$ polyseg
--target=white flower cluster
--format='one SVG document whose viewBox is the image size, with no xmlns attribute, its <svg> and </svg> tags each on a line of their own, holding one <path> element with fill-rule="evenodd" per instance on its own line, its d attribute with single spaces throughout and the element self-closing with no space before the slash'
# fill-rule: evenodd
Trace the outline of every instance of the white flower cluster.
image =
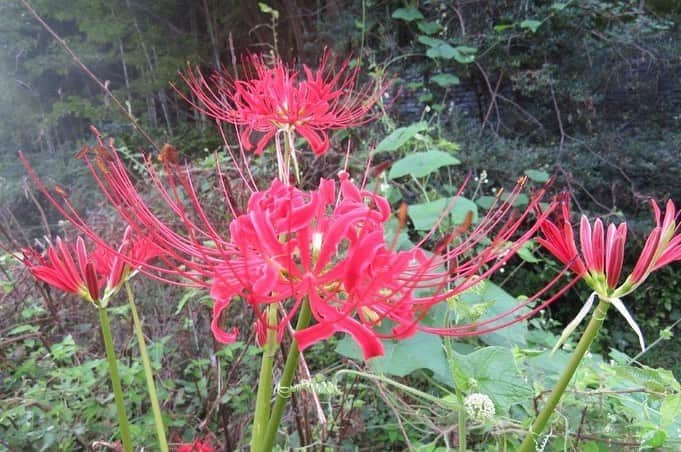
<svg viewBox="0 0 681 452">
<path fill-rule="evenodd" d="M 495 409 L 493 401 L 487 395 L 480 393 L 474 393 L 467 396 L 464 401 L 464 408 L 468 417 L 475 422 L 482 422 L 489 419 L 495 415 Z"/>
</svg>

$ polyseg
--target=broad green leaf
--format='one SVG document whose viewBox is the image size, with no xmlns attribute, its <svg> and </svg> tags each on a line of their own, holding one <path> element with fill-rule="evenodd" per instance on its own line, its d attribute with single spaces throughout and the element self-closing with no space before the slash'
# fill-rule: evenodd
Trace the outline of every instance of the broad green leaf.
<svg viewBox="0 0 681 452">
<path fill-rule="evenodd" d="M 557 380 L 559 376 L 569 361 L 571 357 L 569 353 L 562 350 L 558 350 L 552 354 L 549 349 L 537 355 L 529 358 L 525 361 L 529 373 L 535 381 L 539 382 L 542 387 L 551 387 Z M 548 344 L 551 348 L 554 344 Z"/>
<path fill-rule="evenodd" d="M 458 361 L 457 366 L 467 379 L 474 382 L 472 390 L 488 395 L 495 403 L 500 413 L 507 413 L 510 407 L 517 403 L 526 402 L 532 398 L 533 393 L 518 370 L 511 350 L 503 347 L 491 346 L 474 352 L 467 355 L 463 355 L 453 352 L 454 358 Z"/>
<path fill-rule="evenodd" d="M 409 206 L 408 213 L 416 230 L 427 231 L 433 227 L 443 213 L 449 206 L 453 198 L 442 198 L 437 200 L 429 202 L 411 205 Z M 466 198 L 459 196 L 456 200 L 448 215 L 443 219 L 444 223 L 448 220 L 455 224 L 460 224 L 464 222 L 469 211 L 473 213 L 473 223 L 478 219 L 478 210 L 476 204 L 472 201 Z"/>
<path fill-rule="evenodd" d="M 548 182 L 551 176 L 547 172 L 539 170 L 528 169 L 524 171 L 524 174 L 530 179 L 535 182 L 542 183 Z"/>
<path fill-rule="evenodd" d="M 475 59 L 475 55 L 477 52 L 477 48 L 463 45 L 455 47 L 445 41 L 425 35 L 419 35 L 417 40 L 423 44 L 430 47 L 426 52 L 426 55 L 431 58 L 454 59 L 458 62 L 464 64 L 472 63 Z"/>
<path fill-rule="evenodd" d="M 375 150 L 376 153 L 390 151 L 394 151 L 401 147 L 418 133 L 428 129 L 428 122 L 421 121 L 410 125 L 410 126 L 399 128 L 395 130 L 381 141 L 377 146 Z"/>
<path fill-rule="evenodd" d="M 440 74 L 434 75 L 431 79 L 433 82 L 442 87 L 445 88 L 455 85 L 457 85 L 460 83 L 460 79 L 455 75 L 447 73 Z"/>
<path fill-rule="evenodd" d="M 475 307 L 484 308 L 484 312 L 479 320 L 496 316 L 517 307 L 520 301 L 500 287 L 489 281 L 485 281 L 473 287 L 459 296 L 460 303 L 464 305 L 469 309 Z M 527 340 L 528 330 L 526 322 L 519 322 L 494 332 L 480 336 L 480 339 L 488 345 L 518 345 L 523 346 L 527 345 Z M 525 310 L 519 310 L 516 314 L 522 314 Z"/>
<path fill-rule="evenodd" d="M 442 167 L 452 165 L 456 165 L 461 163 L 458 159 L 445 152 L 437 150 L 428 150 L 430 151 L 412 153 L 393 163 L 389 175 L 389 179 L 395 179 L 406 175 L 410 175 L 416 178 L 425 176 L 437 170 Z"/>
<path fill-rule="evenodd" d="M 418 41 L 423 44 L 430 47 L 435 47 L 447 44 L 446 41 L 428 36 L 424 35 L 419 35 L 417 38 Z"/>
<path fill-rule="evenodd" d="M 533 20 L 529 19 L 521 22 L 520 27 L 523 29 L 528 29 L 532 31 L 534 34 L 542 23 L 541 21 Z"/>
<path fill-rule="evenodd" d="M 567 5 L 567 3 L 559 2 L 554 2 L 551 6 L 550 8 L 556 11 L 560 11 L 564 9 Z"/>
<path fill-rule="evenodd" d="M 667 439 L 667 435 L 665 431 L 661 430 L 652 430 L 643 435 L 643 440 L 639 449 L 640 450 L 652 449 L 660 447 L 664 444 Z"/>
<path fill-rule="evenodd" d="M 457 57 L 459 53 L 456 49 L 447 43 L 444 43 L 439 45 L 431 47 L 426 51 L 426 55 L 430 58 L 437 59 L 435 58 L 448 59 L 453 59 Z"/>
<path fill-rule="evenodd" d="M 673 394 L 665 397 L 660 407 L 661 425 L 663 428 L 671 424 L 677 420 L 681 419 L 681 395 L 677 394 Z"/>
<path fill-rule="evenodd" d="M 419 10 L 415 8 L 400 8 L 392 13 L 392 18 L 397 19 L 403 20 L 409 22 L 416 20 L 423 20 L 424 18 L 423 14 Z"/>
<path fill-rule="evenodd" d="M 435 378 L 442 383 L 450 385 L 453 383 L 448 363 L 443 350 L 442 340 L 439 336 L 418 332 L 414 336 L 399 341 L 391 340 L 383 340 L 385 355 L 370 360 L 369 365 L 376 372 L 401 377 L 408 375 L 418 369 L 426 369 L 432 371 Z M 336 352 L 351 359 L 362 360 L 362 354 L 360 348 L 350 336 L 345 336 L 337 343 Z"/>
<path fill-rule="evenodd" d="M 417 26 L 420 31 L 429 35 L 434 34 L 442 30 L 442 26 L 438 22 L 430 21 L 418 21 Z"/>
<path fill-rule="evenodd" d="M 671 371 L 661 368 L 656 369 L 645 366 L 640 367 L 624 366 L 615 366 L 613 369 L 616 375 L 638 386 L 643 386 L 653 391 L 663 392 L 669 389 L 677 392 L 681 390 L 681 386 Z"/>
</svg>

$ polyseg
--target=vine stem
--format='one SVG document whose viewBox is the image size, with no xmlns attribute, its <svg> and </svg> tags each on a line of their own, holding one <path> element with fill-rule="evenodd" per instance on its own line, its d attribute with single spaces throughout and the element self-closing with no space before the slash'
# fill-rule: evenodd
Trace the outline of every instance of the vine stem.
<svg viewBox="0 0 681 452">
<path fill-rule="evenodd" d="M 288 391 L 281 390 L 277 393 L 262 445 L 262 451 L 269 451 L 272 449 L 281 420 L 284 408 L 288 398 Z M 300 354 L 296 339 L 292 339 L 282 376 L 279 382 L 279 388 L 290 388 L 298 363 Z M 309 305 L 309 301 L 305 299 L 302 304 L 296 327 L 296 331 L 306 328 L 310 322 L 311 318 L 311 310 Z"/>
<path fill-rule="evenodd" d="M 611 302 L 607 300 L 599 297 L 599 303 L 595 309 L 590 321 L 580 339 L 575 349 L 569 362 L 552 391 L 546 404 L 537 417 L 534 422 L 529 433 L 525 437 L 518 450 L 520 452 L 532 452 L 535 448 L 537 436 L 542 432 L 555 409 L 585 354 L 596 337 L 603 323 Z"/>
<path fill-rule="evenodd" d="M 251 448 L 252 452 L 260 452 L 266 450 L 263 446 L 263 443 L 270 416 L 270 401 L 272 393 L 272 375 L 274 359 L 277 349 L 277 304 L 269 304 L 267 307 L 267 335 L 266 342 L 263 347 L 263 353 L 259 377 L 255 411 L 252 431 Z"/>
<path fill-rule="evenodd" d="M 140 356 L 142 360 L 146 382 L 152 408 L 156 432 L 159 444 L 159 451 L 166 452 L 169 450 L 163 421 L 154 382 L 154 377 L 143 333 L 141 323 L 136 308 L 132 291 L 129 282 L 125 281 L 125 286 L 133 319 L 133 325 L 139 348 Z"/>
<path fill-rule="evenodd" d="M 128 419 L 127 417 L 120 380 L 118 372 L 108 314 L 105 307 L 98 307 L 100 324 L 106 352 L 109 372 L 114 394 L 115 403 L 119 421 L 120 434 L 124 452 L 132 452 L 133 450 Z"/>
<path fill-rule="evenodd" d="M 334 379 L 337 380 L 342 376 L 347 375 L 362 377 L 377 381 L 383 382 L 399 389 L 405 392 L 442 407 L 449 409 L 456 408 L 457 404 L 449 402 L 445 399 L 436 397 L 411 387 L 400 383 L 396 381 L 381 375 L 377 375 L 348 369 L 342 369 L 335 373 Z"/>
</svg>

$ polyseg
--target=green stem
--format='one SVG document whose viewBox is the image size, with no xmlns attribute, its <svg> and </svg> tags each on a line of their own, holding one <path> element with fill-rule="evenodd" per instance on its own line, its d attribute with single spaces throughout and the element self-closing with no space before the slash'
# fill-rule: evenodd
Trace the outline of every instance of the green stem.
<svg viewBox="0 0 681 452">
<path fill-rule="evenodd" d="M 464 388 L 460 387 L 456 378 L 453 378 L 453 387 L 458 404 L 457 408 L 458 418 L 458 434 L 459 452 L 465 452 L 467 448 L 466 414 L 464 402 Z M 447 359 L 450 364 L 450 370 L 452 375 L 456 375 L 455 364 L 455 359 L 452 354 L 453 350 L 451 337 L 445 337 L 444 340 L 445 348 L 445 352 Z M 448 311 L 445 317 L 445 324 L 449 324 L 449 315 L 450 311 Z"/>
<path fill-rule="evenodd" d="M 162 417 L 154 382 L 154 377 L 143 333 L 141 323 L 136 308 L 132 291 L 129 282 L 125 281 L 125 286 L 133 319 L 133 324 L 143 365 L 147 387 L 151 403 L 157 437 L 159 442 L 159 447 L 161 452 L 168 452 L 168 446 Z"/>
<path fill-rule="evenodd" d="M 467 441 L 466 437 L 467 433 L 466 428 L 466 415 L 463 395 L 460 389 L 458 389 L 455 384 L 454 388 L 456 396 L 459 403 L 458 409 L 458 432 L 459 452 L 465 452 L 467 449 Z"/>
<path fill-rule="evenodd" d="M 376 375 L 363 372 L 346 369 L 336 372 L 334 379 L 337 380 L 342 376 L 347 375 L 357 376 L 383 382 L 415 396 L 439 406 L 449 409 L 456 408 L 457 404 L 449 402 L 445 399 L 436 397 L 388 378 L 381 375 Z"/>
<path fill-rule="evenodd" d="M 259 452 L 265 450 L 262 446 L 270 415 L 270 402 L 272 391 L 272 372 L 274 359 L 277 349 L 277 313 L 278 305 L 275 302 L 267 307 L 267 337 L 266 342 L 263 347 L 263 354 L 261 363 L 252 433 L 251 448 L 252 452 Z"/>
<path fill-rule="evenodd" d="M 269 451 L 272 449 L 281 420 L 285 405 L 288 399 L 289 392 L 285 390 L 278 392 L 276 398 L 269 421 L 267 425 L 267 430 L 262 445 L 262 451 Z M 298 363 L 300 354 L 297 342 L 293 338 L 291 344 L 282 376 L 279 383 L 279 388 L 290 388 Z M 302 305 L 300 313 L 295 329 L 297 331 L 307 327 L 311 319 L 311 311 L 308 300 L 305 300 Z"/>
<path fill-rule="evenodd" d="M 118 415 L 121 439 L 123 444 L 123 448 L 125 452 L 132 452 L 133 450 L 128 420 L 125 408 L 120 380 L 118 373 L 116 360 L 113 343 L 108 315 L 105 307 L 99 307 L 99 319 L 106 352 L 110 376 L 114 393 L 115 402 Z"/>
<path fill-rule="evenodd" d="M 551 393 L 545 406 L 539 414 L 533 424 L 530 431 L 524 439 L 518 450 L 520 452 L 529 452 L 533 451 L 538 436 L 544 429 L 550 417 L 560 400 L 572 377 L 577 369 L 583 357 L 596 337 L 603 323 L 610 304 L 607 300 L 599 299 L 599 303 L 595 309 L 591 319 L 577 345 L 569 362 Z"/>
</svg>

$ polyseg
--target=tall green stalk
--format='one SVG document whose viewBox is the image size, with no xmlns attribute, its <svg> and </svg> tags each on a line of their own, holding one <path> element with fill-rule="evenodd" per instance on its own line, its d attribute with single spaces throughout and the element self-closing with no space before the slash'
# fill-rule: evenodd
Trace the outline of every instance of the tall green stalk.
<svg viewBox="0 0 681 452">
<path fill-rule="evenodd" d="M 125 408 L 122 389 L 118 372 L 109 319 L 106 308 L 102 307 L 98 307 L 100 324 L 106 352 L 109 372 L 114 393 L 114 397 L 119 421 L 120 434 L 123 446 L 124 452 L 132 452 L 133 450 L 128 420 Z"/>
<path fill-rule="evenodd" d="M 251 448 L 252 452 L 258 452 L 266 450 L 263 446 L 264 439 L 270 414 L 270 403 L 272 392 L 272 372 L 274 359 L 277 349 L 277 329 L 276 331 L 278 305 L 275 302 L 267 307 L 268 326 L 266 343 L 263 347 L 263 354 L 261 363 L 252 433 Z"/>
<path fill-rule="evenodd" d="M 467 449 L 466 413 L 464 403 L 464 390 L 459 383 L 455 377 L 453 385 L 458 404 L 457 408 L 458 420 L 458 424 L 457 428 L 459 452 L 465 452 Z M 445 352 L 447 359 L 450 364 L 450 370 L 452 375 L 456 375 L 455 366 L 455 360 L 452 354 L 452 337 L 445 337 L 444 340 L 445 348 Z M 449 317 L 450 311 L 448 311 L 445 317 L 445 324 L 449 324 Z"/>
<path fill-rule="evenodd" d="M 524 439 L 518 450 L 520 452 L 530 452 L 534 450 L 537 438 L 544 429 L 551 415 L 555 409 L 569 383 L 585 354 L 596 337 L 604 321 L 607 312 L 610 306 L 610 302 L 599 297 L 599 302 L 592 315 L 591 319 L 577 345 L 567 366 L 560 377 L 556 385 L 552 391 L 546 404 L 537 417 L 532 426 L 530 431 Z"/>
<path fill-rule="evenodd" d="M 169 452 L 163 421 L 155 387 L 154 377 L 143 333 L 141 323 L 136 308 L 132 291 L 129 282 L 125 281 L 125 286 L 133 319 L 133 324 L 143 365 L 148 392 L 150 399 L 154 418 L 155 428 L 159 444 L 159 450 L 162 452 Z"/>
<path fill-rule="evenodd" d="M 283 413 L 285 405 L 288 399 L 288 391 L 283 390 L 278 392 L 267 427 L 262 446 L 262 451 L 268 451 L 272 449 Z M 294 338 L 292 339 L 283 373 L 279 383 L 279 388 L 289 388 L 293 380 L 300 356 L 298 345 Z M 307 327 L 311 319 L 311 311 L 308 300 L 304 300 L 296 326 L 296 331 L 300 330 Z"/>
</svg>

